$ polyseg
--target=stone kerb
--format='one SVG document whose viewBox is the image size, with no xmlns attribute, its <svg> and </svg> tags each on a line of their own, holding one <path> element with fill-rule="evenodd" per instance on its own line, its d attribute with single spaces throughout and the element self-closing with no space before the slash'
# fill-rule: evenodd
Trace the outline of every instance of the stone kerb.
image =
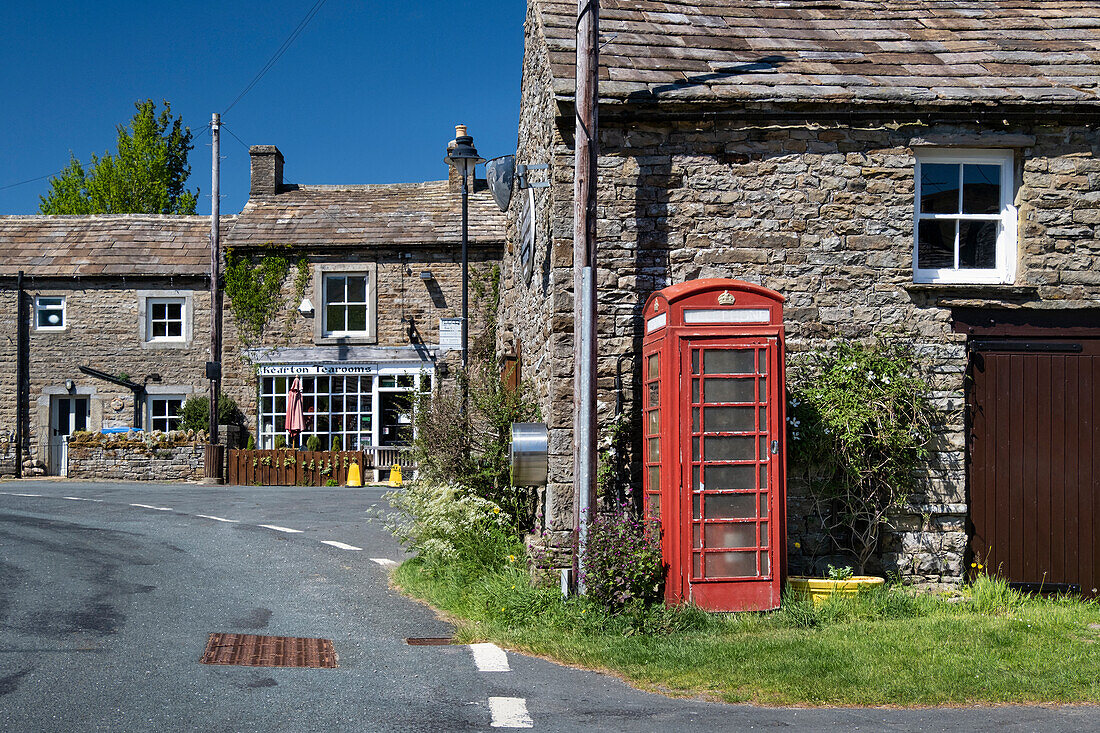
<svg viewBox="0 0 1100 733">
<path fill-rule="evenodd" d="M 199 480 L 203 478 L 206 435 L 204 431 L 184 431 L 154 432 L 130 431 L 125 433 L 108 434 L 80 432 L 73 435 L 68 445 L 68 476 L 72 478 L 167 481 L 178 480 Z"/>
</svg>

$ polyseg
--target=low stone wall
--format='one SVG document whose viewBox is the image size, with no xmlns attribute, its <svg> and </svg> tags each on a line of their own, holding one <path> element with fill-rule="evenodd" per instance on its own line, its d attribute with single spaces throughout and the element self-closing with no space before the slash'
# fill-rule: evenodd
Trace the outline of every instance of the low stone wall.
<svg viewBox="0 0 1100 733">
<path fill-rule="evenodd" d="M 68 451 L 68 476 L 72 478 L 105 479 L 128 481 L 156 481 L 201 480 L 204 476 L 205 433 L 190 431 L 155 432 L 149 433 L 132 431 L 127 433 L 105 435 L 98 433 L 77 433 L 70 439 Z"/>
<path fill-rule="evenodd" d="M 14 432 L 10 431 L 0 432 L 0 475 L 14 475 L 15 471 L 15 439 Z"/>
</svg>

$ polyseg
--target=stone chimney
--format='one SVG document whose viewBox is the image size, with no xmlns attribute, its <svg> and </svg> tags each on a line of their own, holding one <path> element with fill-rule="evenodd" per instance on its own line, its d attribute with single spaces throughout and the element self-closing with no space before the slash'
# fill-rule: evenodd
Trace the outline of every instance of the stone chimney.
<svg viewBox="0 0 1100 733">
<path fill-rule="evenodd" d="M 448 164 L 448 189 L 453 192 L 457 192 L 461 190 L 461 178 L 458 174 L 455 166 Z M 456 137 L 463 136 L 468 135 L 466 125 L 455 125 Z M 447 146 L 448 158 L 450 153 L 457 144 L 456 139 L 452 139 Z"/>
<path fill-rule="evenodd" d="M 254 145 L 249 148 L 251 160 L 251 176 L 250 197 L 276 194 L 281 190 L 283 182 L 283 171 L 284 161 L 283 156 L 277 147 L 273 145 Z"/>
</svg>

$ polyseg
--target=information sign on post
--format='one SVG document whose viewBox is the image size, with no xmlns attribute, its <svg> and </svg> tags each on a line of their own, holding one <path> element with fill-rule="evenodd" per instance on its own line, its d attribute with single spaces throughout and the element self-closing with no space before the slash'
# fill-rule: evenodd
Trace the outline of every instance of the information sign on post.
<svg viewBox="0 0 1100 733">
<path fill-rule="evenodd" d="M 462 346 L 462 318 L 441 318 L 439 321 L 439 346 L 441 350 L 461 350 Z"/>
</svg>

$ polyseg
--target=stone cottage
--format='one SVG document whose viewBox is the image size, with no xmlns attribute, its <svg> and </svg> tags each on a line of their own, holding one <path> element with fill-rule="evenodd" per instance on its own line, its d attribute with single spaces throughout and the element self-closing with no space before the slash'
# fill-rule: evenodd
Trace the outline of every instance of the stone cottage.
<svg viewBox="0 0 1100 733">
<path fill-rule="evenodd" d="M 178 427 L 177 409 L 188 396 L 206 390 L 204 366 L 209 354 L 209 216 L 98 215 L 94 216 L 0 216 L 0 444 L 0 472 L 15 473 L 17 421 L 22 421 L 21 459 L 28 473 L 66 474 L 68 437 L 76 431 L 134 427 L 165 431 Z M 132 389 L 81 371 L 81 367 L 131 383 Z M 17 387 L 21 344 L 26 381 Z M 232 226 L 233 217 L 223 217 L 223 229 Z"/>
<path fill-rule="evenodd" d="M 274 145 L 251 146 L 251 188 L 249 200 L 224 240 L 227 264 L 223 389 L 240 404 L 259 448 L 270 448 L 289 437 L 285 430 L 287 389 L 295 377 L 301 378 L 305 423 L 302 442 L 316 435 L 323 450 L 337 439 L 346 450 L 406 445 L 411 435 L 412 395 L 431 392 L 434 380 L 452 381 L 460 363 L 459 335 L 462 291 L 460 182 L 455 179 L 422 183 L 363 185 L 302 185 L 283 182 L 283 155 Z M 505 217 L 493 202 L 483 180 L 475 182 L 469 197 L 469 257 L 471 282 L 485 281 L 499 262 L 504 249 Z M 241 320 L 231 304 L 235 285 L 234 262 L 258 266 L 277 257 L 289 268 L 276 295 L 285 305 L 265 318 Z M 471 295 L 471 335 L 476 334 L 480 309 Z"/>
<path fill-rule="evenodd" d="M 800 351 L 889 332 L 911 340 L 938 378 L 942 423 L 924 485 L 882 549 L 880 570 L 925 583 L 958 584 L 973 557 L 987 557 L 1013 581 L 1094 591 L 1100 582 L 1098 429 L 1100 357 L 1100 21 L 1094 4 L 1059 1 L 882 2 L 863 0 L 711 0 L 705 3 L 603 0 L 601 10 L 598 188 L 599 416 L 604 427 L 612 419 L 616 360 L 640 353 L 645 299 L 657 289 L 697 278 L 728 277 L 762 285 L 784 294 L 787 343 L 793 362 Z M 544 504 L 548 542 L 565 546 L 572 532 L 572 217 L 575 3 L 529 0 L 517 164 L 548 163 L 550 187 L 513 198 L 508 218 L 517 246 L 503 260 L 502 326 L 524 345 L 521 374 L 532 381 L 551 430 L 551 473 Z M 788 518 L 792 571 L 810 569 L 792 544 L 811 529 L 793 486 Z M 637 426 L 642 366 L 636 358 L 622 397 Z"/>
</svg>

